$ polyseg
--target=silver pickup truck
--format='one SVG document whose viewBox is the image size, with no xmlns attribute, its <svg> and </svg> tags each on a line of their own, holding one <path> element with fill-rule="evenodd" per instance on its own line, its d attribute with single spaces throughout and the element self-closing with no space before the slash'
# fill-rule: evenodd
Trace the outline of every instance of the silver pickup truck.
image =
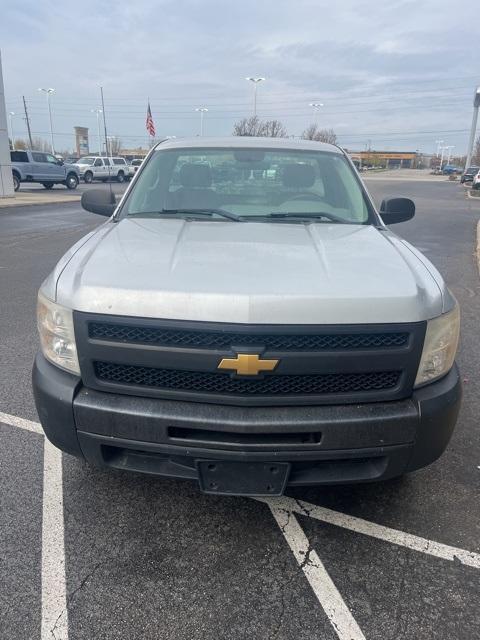
<svg viewBox="0 0 480 640">
<path fill-rule="evenodd" d="M 14 150 L 10 152 L 14 186 L 14 190 L 18 191 L 22 182 L 35 183 L 41 183 L 47 189 L 52 189 L 55 184 L 61 184 L 65 186 L 69 189 L 76 189 L 79 182 L 79 170 L 73 165 L 67 164 L 57 158 L 51 154 L 39 151 L 21 150 Z"/>
<path fill-rule="evenodd" d="M 416 208 L 409 198 L 386 198 L 378 212 L 349 158 L 339 147 L 308 141 L 241 137 L 235 138 L 169 140 L 157 145 L 150 153 L 118 205 L 109 191 L 91 190 L 81 196 L 84 208 L 109 219 L 71 248 L 41 286 L 38 299 L 38 323 L 41 345 L 33 370 L 33 385 L 38 413 L 47 437 L 59 448 L 96 465 L 198 481 L 201 491 L 218 494 L 279 495 L 289 486 L 362 482 L 386 479 L 427 466 L 442 454 L 453 431 L 461 399 L 461 385 L 455 359 L 459 334 L 459 307 L 436 269 L 420 252 L 390 231 L 389 225 L 412 219 Z"/>
</svg>

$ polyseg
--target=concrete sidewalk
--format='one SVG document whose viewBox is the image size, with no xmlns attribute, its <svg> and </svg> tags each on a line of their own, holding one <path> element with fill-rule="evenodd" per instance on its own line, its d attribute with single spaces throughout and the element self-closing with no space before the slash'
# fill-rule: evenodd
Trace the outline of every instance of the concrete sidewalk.
<svg viewBox="0 0 480 640">
<path fill-rule="evenodd" d="M 13 197 L 0 197 L 0 208 L 7 207 L 53 204 L 69 202 L 78 202 L 81 198 L 81 193 L 75 192 L 74 193 L 68 192 L 40 191 L 39 189 L 38 193 L 18 191 Z"/>
<path fill-rule="evenodd" d="M 459 183 L 459 178 L 454 181 L 450 181 L 448 176 L 440 175 L 432 175 L 430 169 L 393 169 L 377 172 L 379 173 L 366 171 L 361 173 L 361 175 L 364 180 L 389 181 L 395 180 L 404 181 L 427 182 L 450 182 Z"/>
</svg>

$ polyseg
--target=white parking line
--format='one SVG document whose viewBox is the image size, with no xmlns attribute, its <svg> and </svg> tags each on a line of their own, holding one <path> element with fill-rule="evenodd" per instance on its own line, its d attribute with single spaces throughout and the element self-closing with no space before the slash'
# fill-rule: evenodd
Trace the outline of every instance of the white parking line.
<svg viewBox="0 0 480 640">
<path fill-rule="evenodd" d="M 365 637 L 317 554 L 312 548 L 304 532 L 293 513 L 269 504 L 271 511 L 294 555 L 300 567 L 303 571 L 315 595 L 330 621 L 337 635 L 340 640 L 365 640 Z"/>
<path fill-rule="evenodd" d="M 44 437 L 43 507 L 42 518 L 41 617 L 41 640 L 68 640 L 68 616 L 66 602 L 65 555 L 62 468 L 62 453 Z M 38 434 L 45 435 L 39 423 L 20 418 L 0 412 L 0 422 Z"/>
<path fill-rule="evenodd" d="M 457 560 L 462 564 L 475 568 L 480 569 L 480 554 L 444 544 L 391 528 L 357 517 L 349 515 L 303 501 L 284 496 L 277 498 L 257 498 L 261 501 L 267 503 L 270 508 L 282 509 L 287 512 L 297 513 L 306 516 L 381 540 L 439 558 L 451 561 Z"/>
<path fill-rule="evenodd" d="M 1 412 L 0 413 L 0 422 L 39 434 L 44 436 L 44 433 L 39 423 L 35 422 L 22 418 Z"/>
<path fill-rule="evenodd" d="M 43 509 L 42 532 L 42 570 L 41 574 L 42 600 L 41 640 L 68 640 L 68 617 L 66 601 L 65 554 L 62 468 L 62 453 L 45 438 L 44 443 Z"/>
</svg>

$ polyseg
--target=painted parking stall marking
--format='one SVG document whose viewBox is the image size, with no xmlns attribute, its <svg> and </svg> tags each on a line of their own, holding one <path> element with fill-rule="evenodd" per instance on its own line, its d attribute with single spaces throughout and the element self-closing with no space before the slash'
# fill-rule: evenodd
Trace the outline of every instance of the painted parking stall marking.
<svg viewBox="0 0 480 640">
<path fill-rule="evenodd" d="M 340 512 L 285 496 L 276 498 L 254 498 L 268 506 L 288 545 L 340 640 L 366 640 L 364 635 L 331 578 L 316 551 L 312 547 L 295 514 L 305 516 L 364 535 L 444 560 L 454 561 L 480 570 L 480 554 L 437 542 Z M 41 640 L 68 640 L 68 618 L 65 567 L 65 549 L 63 503 L 62 453 L 45 438 L 44 455 L 42 545 L 42 607 Z M 0 422 L 44 436 L 40 423 L 0 412 Z"/>
<path fill-rule="evenodd" d="M 42 613 L 41 628 L 41 640 L 68 640 L 68 618 L 66 600 L 65 556 L 62 472 L 62 452 L 52 445 L 46 437 L 44 439 L 43 507 L 42 512 L 42 530 L 41 609 Z M 38 434 L 44 435 L 41 425 L 35 422 L 0 412 L 0 422 Z"/>
</svg>

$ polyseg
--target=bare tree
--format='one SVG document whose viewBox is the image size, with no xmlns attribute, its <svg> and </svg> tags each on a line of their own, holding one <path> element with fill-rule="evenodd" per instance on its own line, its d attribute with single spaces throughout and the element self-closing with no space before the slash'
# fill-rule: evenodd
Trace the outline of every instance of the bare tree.
<svg viewBox="0 0 480 640">
<path fill-rule="evenodd" d="M 237 122 L 234 126 L 233 135 L 238 136 L 279 137 L 287 137 L 287 132 L 285 127 L 279 120 L 261 121 L 257 115 L 249 118 L 245 118 Z"/>
<path fill-rule="evenodd" d="M 51 146 L 49 142 L 40 137 L 33 137 L 32 140 L 33 145 L 32 148 L 33 150 L 45 152 L 50 152 L 51 150 Z"/>
<path fill-rule="evenodd" d="M 238 136 L 260 136 L 263 124 L 257 116 L 253 116 L 249 118 L 244 118 L 236 123 L 235 123 L 233 131 L 233 135 Z"/>
<path fill-rule="evenodd" d="M 260 134 L 261 136 L 268 137 L 286 138 L 288 134 L 286 129 L 284 125 L 278 120 L 271 120 L 263 123 Z"/>
<path fill-rule="evenodd" d="M 113 137 L 113 136 L 108 139 L 108 145 L 111 157 L 112 156 L 114 156 L 119 155 L 122 148 L 122 140 L 118 137 Z"/>
<path fill-rule="evenodd" d="M 17 139 L 19 138 L 15 139 L 15 149 L 22 150 L 24 150 L 28 148 L 27 143 L 22 139 Z"/>
<path fill-rule="evenodd" d="M 311 140 L 333 144 L 337 144 L 337 137 L 335 133 L 332 129 L 319 129 L 318 124 L 312 123 L 303 131 L 302 136 L 303 139 Z"/>
</svg>

